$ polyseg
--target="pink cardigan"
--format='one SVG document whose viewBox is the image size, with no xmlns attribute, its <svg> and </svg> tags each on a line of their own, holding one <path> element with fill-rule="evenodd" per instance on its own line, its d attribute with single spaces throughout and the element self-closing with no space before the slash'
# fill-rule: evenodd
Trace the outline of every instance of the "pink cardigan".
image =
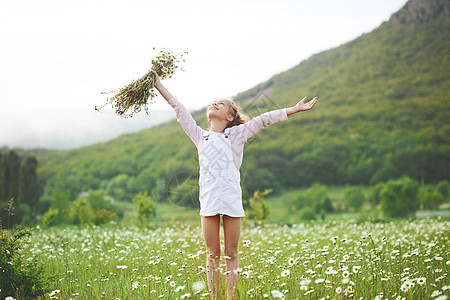
<svg viewBox="0 0 450 300">
<path fill-rule="evenodd" d="M 262 114 L 243 124 L 231 127 L 229 136 L 231 141 L 231 145 L 232 149 L 234 162 L 236 169 L 240 169 L 243 157 L 243 148 L 246 141 L 262 129 L 274 123 L 288 120 L 286 108 L 267 112 Z M 199 152 L 201 151 L 202 144 L 204 136 L 209 133 L 198 126 L 192 116 L 183 105 L 175 96 L 167 102 L 172 106 L 176 113 L 177 119 L 180 124 L 186 133 L 196 146 Z"/>
</svg>

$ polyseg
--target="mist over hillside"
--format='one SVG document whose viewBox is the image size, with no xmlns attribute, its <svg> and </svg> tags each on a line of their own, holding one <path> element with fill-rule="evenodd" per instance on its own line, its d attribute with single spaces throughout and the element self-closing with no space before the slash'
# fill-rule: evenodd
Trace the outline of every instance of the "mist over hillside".
<svg viewBox="0 0 450 300">
<path fill-rule="evenodd" d="M 103 142 L 116 138 L 124 134 L 136 132 L 167 121 L 175 117 L 173 110 L 165 110 L 151 111 L 148 116 L 144 113 L 136 115 L 132 121 L 117 116 L 111 110 L 107 110 L 103 113 L 98 113 L 91 107 L 71 108 L 71 114 L 68 115 L 63 108 L 54 108 L 43 114 L 33 115 L 32 113 L 25 124 L 14 115 L 3 115 L 3 122 L 9 125 L 7 130 L 2 133 L 2 137 L 0 141 L 0 147 L 8 145 L 8 148 L 23 148 L 27 149 L 36 148 L 42 148 L 63 150 L 67 150 L 81 147 L 96 143 Z M 53 122 L 47 122 L 50 118 Z M 53 125 L 58 123 L 58 127 Z"/>
</svg>

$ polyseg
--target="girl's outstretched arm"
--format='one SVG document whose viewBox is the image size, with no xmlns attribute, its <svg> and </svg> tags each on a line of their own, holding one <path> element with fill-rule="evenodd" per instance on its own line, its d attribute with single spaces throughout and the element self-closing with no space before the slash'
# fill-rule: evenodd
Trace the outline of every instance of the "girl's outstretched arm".
<svg viewBox="0 0 450 300">
<path fill-rule="evenodd" d="M 288 120 L 288 116 L 300 112 L 310 110 L 314 106 L 317 101 L 317 97 L 307 103 L 303 103 L 306 101 L 306 97 L 305 97 L 292 107 L 275 110 L 270 111 L 262 114 L 243 124 L 231 128 L 234 132 L 236 138 L 235 139 L 238 143 L 243 145 L 247 140 L 258 132 L 262 129 L 272 124 L 279 122 Z"/>
<path fill-rule="evenodd" d="M 203 137 L 203 131 L 196 123 L 192 116 L 180 101 L 175 97 L 161 84 L 160 79 L 156 72 L 152 70 L 156 77 L 155 80 L 155 87 L 168 103 L 175 110 L 178 121 L 186 133 L 198 148 L 198 146 Z"/>
<path fill-rule="evenodd" d="M 162 85 L 159 77 L 157 73 L 153 70 L 152 71 L 152 72 L 155 76 L 155 87 L 165 99 L 167 101 L 168 101 L 173 98 L 173 95 Z"/>
<path fill-rule="evenodd" d="M 302 111 L 306 111 L 312 109 L 316 103 L 317 101 L 317 97 L 313 98 L 312 100 L 307 103 L 304 103 L 307 98 L 305 96 L 303 99 L 298 102 L 295 106 L 287 108 L 286 111 L 288 116 Z"/>
</svg>

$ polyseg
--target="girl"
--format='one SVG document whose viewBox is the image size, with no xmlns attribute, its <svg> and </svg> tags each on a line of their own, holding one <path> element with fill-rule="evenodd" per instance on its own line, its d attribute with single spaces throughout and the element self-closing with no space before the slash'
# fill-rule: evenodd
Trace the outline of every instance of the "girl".
<svg viewBox="0 0 450 300">
<path fill-rule="evenodd" d="M 242 162 L 244 144 L 249 138 L 268 125 L 278 122 L 287 120 L 289 115 L 311 109 L 317 101 L 317 97 L 305 104 L 306 97 L 292 107 L 267 112 L 247 122 L 246 116 L 241 115 L 235 103 L 227 98 L 212 103 L 207 110 L 207 115 L 210 126 L 207 131 L 200 128 L 187 110 L 161 83 L 157 73 L 153 71 L 156 77 L 155 87 L 174 109 L 176 113 L 178 121 L 186 133 L 196 146 L 198 151 L 200 168 L 199 185 L 200 189 L 199 193 L 201 224 L 207 252 L 207 279 L 211 298 L 215 300 L 218 296 L 220 275 L 218 270 L 220 258 L 220 215 L 222 217 L 224 236 L 224 253 L 226 260 L 227 299 L 236 299 L 238 276 L 238 246 L 240 231 L 241 218 L 245 216 L 242 203 L 242 194 L 240 184 L 240 174 L 239 170 Z"/>
</svg>

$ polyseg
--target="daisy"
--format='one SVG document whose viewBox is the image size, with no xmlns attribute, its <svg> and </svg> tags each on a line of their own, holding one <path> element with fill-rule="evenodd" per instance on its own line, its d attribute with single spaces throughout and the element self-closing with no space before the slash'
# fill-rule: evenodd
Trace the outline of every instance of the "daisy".
<svg viewBox="0 0 450 300">
<path fill-rule="evenodd" d="M 437 290 L 436 290 L 431 294 L 431 298 L 432 296 L 433 298 L 438 296 L 441 295 L 441 291 Z"/>
<path fill-rule="evenodd" d="M 197 281 L 192 284 L 192 289 L 197 292 L 198 292 L 205 289 L 206 287 L 205 283 L 202 281 Z"/>
<path fill-rule="evenodd" d="M 315 283 L 318 284 L 322 283 L 326 280 L 322 278 L 319 278 L 315 280 Z"/>
<path fill-rule="evenodd" d="M 185 286 L 178 286 L 175 290 L 175 292 L 179 292 L 185 288 Z"/>
<path fill-rule="evenodd" d="M 361 268 L 361 266 L 353 266 L 353 273 L 358 273 Z"/>
<path fill-rule="evenodd" d="M 311 279 L 304 279 L 300 281 L 300 285 L 303 286 L 308 286 L 311 281 Z"/>
<path fill-rule="evenodd" d="M 277 290 L 272 290 L 271 292 L 273 297 L 276 298 L 280 299 L 284 299 L 284 294 L 281 292 Z"/>
<path fill-rule="evenodd" d="M 418 277 L 420 278 L 416 278 L 418 279 L 416 280 L 419 285 L 422 285 L 426 283 L 426 278 L 424 277 Z"/>
</svg>

